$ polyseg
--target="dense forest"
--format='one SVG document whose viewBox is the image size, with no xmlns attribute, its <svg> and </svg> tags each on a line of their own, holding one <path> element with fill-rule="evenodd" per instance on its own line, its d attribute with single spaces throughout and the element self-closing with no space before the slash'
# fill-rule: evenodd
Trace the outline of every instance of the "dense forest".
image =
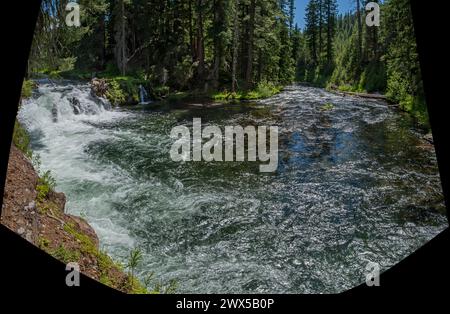
<svg viewBox="0 0 450 314">
<path fill-rule="evenodd" d="M 86 274 L 112 288 L 131 293 L 335 293 L 360 284 L 368 259 L 382 262 L 383 269 L 393 265 L 448 227 L 439 174 L 429 125 L 409 0 L 80 0 L 80 26 L 68 26 L 68 0 L 42 0 L 22 91 L 22 99 L 15 125 L 6 194 L 7 226 L 65 264 L 76 260 Z M 181 161 L 171 157 L 176 127 L 190 129 L 187 144 Z M 379 26 L 370 26 L 368 4 L 378 3 L 381 10 Z M 236 140 L 229 155 L 228 126 L 235 126 Z M 273 172 L 262 174 L 258 170 L 266 161 L 277 166 Z M 304 23 L 296 14 L 298 5 L 305 4 Z M 201 129 L 199 142 L 195 124 L 198 119 L 208 128 Z M 201 146 L 201 159 L 190 155 Z M 348 13 L 338 5 L 352 4 Z"/>
<path fill-rule="evenodd" d="M 380 3 L 381 11 L 381 18 L 380 27 L 366 25 L 366 3 L 382 1 L 354 0 L 356 12 L 336 16 L 336 1 L 320 0 L 310 0 L 307 8 L 306 29 L 301 35 L 303 41 L 302 50 L 296 55 L 297 61 L 297 80 L 311 82 L 320 86 L 347 91 L 362 92 L 379 92 L 387 95 L 390 101 L 399 105 L 403 109 L 413 114 L 420 124 L 427 126 L 428 120 L 415 38 L 410 4 L 408 0 L 387 0 Z"/>
<path fill-rule="evenodd" d="M 246 98 L 251 99 L 270 96 L 279 91 L 281 87 L 295 81 L 308 82 L 317 86 L 357 92 L 379 92 L 387 95 L 389 99 L 414 115 L 421 124 L 427 125 L 427 120 L 409 0 L 387 0 L 381 3 L 381 27 L 368 27 L 365 21 L 367 0 L 354 0 L 354 12 L 343 15 L 338 14 L 337 0 L 310 0 L 307 6 L 305 30 L 300 29 L 295 23 L 295 0 L 189 0 L 183 1 L 157 0 L 80 0 L 81 15 L 81 28 L 65 26 L 67 0 L 43 0 L 29 63 L 28 75 L 46 75 L 75 78 L 103 77 L 109 80 L 109 98 L 117 103 L 130 103 L 138 101 L 137 86 L 145 85 L 154 98 L 182 97 L 192 93 L 212 95 L 213 99 Z"/>
</svg>

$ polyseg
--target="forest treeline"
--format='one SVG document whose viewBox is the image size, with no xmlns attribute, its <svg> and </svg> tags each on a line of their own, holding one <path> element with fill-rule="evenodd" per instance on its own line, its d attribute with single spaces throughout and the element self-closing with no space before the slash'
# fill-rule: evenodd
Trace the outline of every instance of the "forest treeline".
<svg viewBox="0 0 450 314">
<path fill-rule="evenodd" d="M 131 75 L 143 77 L 158 86 L 169 86 L 176 89 L 212 89 L 227 88 L 232 91 L 252 89 L 262 81 L 285 85 L 295 80 L 295 58 L 292 47 L 293 39 L 299 32 L 294 30 L 294 1 L 266 0 L 186 0 L 182 1 L 156 0 L 80 0 L 82 28 L 66 27 L 64 23 L 66 14 L 65 7 L 67 0 L 43 0 L 30 61 L 30 72 L 49 71 L 65 71 L 74 67 L 78 70 L 116 72 L 122 76 Z M 64 26 L 54 28 L 55 24 Z"/>
<path fill-rule="evenodd" d="M 30 74 L 42 73 L 58 75 L 66 73 L 119 78 L 114 95 L 123 98 L 120 88 L 134 91 L 137 83 L 146 85 L 154 92 L 185 91 L 220 92 L 227 98 L 227 93 L 256 91 L 255 96 L 270 96 L 278 87 L 297 81 L 344 90 L 386 93 L 391 100 L 410 112 L 421 122 L 426 124 L 427 118 L 409 0 L 386 0 L 381 3 L 381 27 L 368 27 L 365 22 L 367 0 L 354 0 L 354 11 L 343 15 L 338 13 L 337 0 L 309 0 L 305 19 L 306 25 L 302 31 L 295 23 L 295 0 L 80 0 L 81 16 L 81 27 L 77 28 L 65 26 L 67 0 L 43 0 L 31 53 L 28 70 Z"/>
<path fill-rule="evenodd" d="M 409 0 L 387 0 L 383 1 L 365 0 L 354 0 L 355 12 L 341 15 L 335 15 L 336 9 L 335 1 L 321 0 L 310 0 L 307 7 L 306 18 L 306 30 L 301 34 L 303 41 L 302 50 L 297 56 L 297 80 L 313 83 L 320 86 L 347 91 L 360 92 L 377 92 L 386 94 L 391 101 L 412 114 L 421 125 L 428 126 L 428 119 L 413 24 L 412 14 Z M 366 5 L 370 2 L 377 2 L 380 6 L 381 18 L 379 27 L 374 26 L 369 27 L 366 22 Z"/>
</svg>

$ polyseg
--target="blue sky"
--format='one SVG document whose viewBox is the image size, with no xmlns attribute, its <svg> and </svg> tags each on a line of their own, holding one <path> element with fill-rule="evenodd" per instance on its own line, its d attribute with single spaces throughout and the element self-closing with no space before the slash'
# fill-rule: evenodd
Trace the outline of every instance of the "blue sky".
<svg viewBox="0 0 450 314">
<path fill-rule="evenodd" d="M 298 23 L 299 27 L 303 29 L 305 24 L 305 11 L 307 4 L 310 1 L 306 0 L 295 0 L 296 6 L 296 23 Z M 345 13 L 349 11 L 354 10 L 356 6 L 355 1 L 356 0 L 337 0 L 338 5 L 338 9 L 340 13 Z"/>
</svg>

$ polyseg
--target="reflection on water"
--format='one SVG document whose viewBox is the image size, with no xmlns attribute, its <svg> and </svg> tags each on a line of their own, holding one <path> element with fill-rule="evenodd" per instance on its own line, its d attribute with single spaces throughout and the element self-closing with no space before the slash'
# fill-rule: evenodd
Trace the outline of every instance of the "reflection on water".
<svg viewBox="0 0 450 314">
<path fill-rule="evenodd" d="M 369 261 L 380 263 L 383 270 L 393 265 L 414 251 L 446 227 L 446 220 L 443 214 L 443 199 L 434 152 L 420 148 L 420 141 L 409 118 L 382 102 L 337 96 L 315 88 L 291 87 L 278 96 L 256 103 L 229 104 L 212 108 L 183 105 L 162 106 L 111 111 L 103 110 L 95 114 L 74 115 L 63 110 L 57 123 L 50 123 L 49 106 L 42 98 L 32 100 L 21 109 L 20 118 L 36 136 L 33 141 L 45 167 L 52 170 L 58 182 L 58 188 L 68 195 L 68 210 L 73 213 L 84 213 L 99 234 L 102 246 L 119 260 L 125 258 L 130 247 L 139 246 L 143 248 L 144 260 L 139 270 L 141 275 L 154 270 L 158 279 L 165 281 L 176 278 L 180 292 L 289 293 L 338 292 L 363 282 L 365 267 Z M 273 174 L 259 173 L 259 163 L 239 162 L 202 162 L 178 163 L 170 161 L 171 127 L 182 124 L 190 126 L 194 117 L 202 119 L 202 125 L 275 125 L 280 127 L 279 170 Z M 66 106 L 66 97 L 78 97 L 85 103 L 92 100 L 83 98 L 87 90 L 79 86 L 67 96 L 43 87 L 41 93 Z M 332 109 L 322 110 L 327 103 L 334 104 Z"/>
</svg>

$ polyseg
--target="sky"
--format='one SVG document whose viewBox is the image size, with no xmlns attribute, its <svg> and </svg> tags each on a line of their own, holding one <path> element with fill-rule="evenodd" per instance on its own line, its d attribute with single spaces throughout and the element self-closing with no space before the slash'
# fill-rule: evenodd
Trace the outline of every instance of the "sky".
<svg viewBox="0 0 450 314">
<path fill-rule="evenodd" d="M 303 29 L 305 25 L 305 11 L 307 4 L 310 0 L 295 0 L 296 6 L 296 22 L 299 26 L 299 27 Z M 345 13 L 354 10 L 356 5 L 354 0 L 337 0 L 339 13 Z"/>
</svg>

